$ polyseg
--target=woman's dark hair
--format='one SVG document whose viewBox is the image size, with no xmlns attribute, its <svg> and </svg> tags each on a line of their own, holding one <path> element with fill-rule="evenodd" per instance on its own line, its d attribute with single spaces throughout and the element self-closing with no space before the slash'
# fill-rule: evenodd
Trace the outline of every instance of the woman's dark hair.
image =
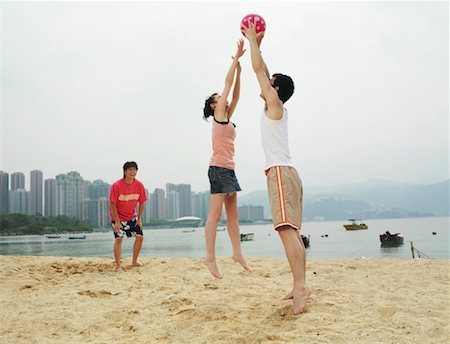
<svg viewBox="0 0 450 344">
<path fill-rule="evenodd" d="M 211 107 L 211 103 L 212 105 L 215 101 L 215 97 L 218 96 L 218 93 L 214 93 L 206 99 L 205 104 L 203 111 L 203 117 L 205 120 L 209 117 L 214 115 L 214 111 Z"/>
<path fill-rule="evenodd" d="M 138 170 L 138 166 L 136 162 L 132 161 L 128 161 L 123 165 L 123 169 L 124 175 L 123 173 L 123 178 L 125 178 L 125 173 L 127 169 L 132 168 L 134 167 L 137 171 Z"/>
<path fill-rule="evenodd" d="M 283 104 L 288 100 L 290 99 L 294 92 L 294 83 L 291 77 L 288 76 L 280 73 L 272 74 L 275 79 L 273 85 L 274 89 L 277 85 L 279 87 L 278 94 L 279 99 L 281 100 Z"/>
</svg>

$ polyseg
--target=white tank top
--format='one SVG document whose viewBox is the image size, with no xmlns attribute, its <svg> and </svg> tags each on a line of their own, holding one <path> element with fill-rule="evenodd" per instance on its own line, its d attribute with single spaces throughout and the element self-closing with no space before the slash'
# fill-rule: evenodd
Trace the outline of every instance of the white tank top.
<svg viewBox="0 0 450 344">
<path fill-rule="evenodd" d="M 274 120 L 267 117 L 264 110 L 261 119 L 261 131 L 262 143 L 266 158 L 265 170 L 275 166 L 292 166 L 288 142 L 288 129 L 287 125 L 288 119 L 288 113 L 287 109 L 283 108 L 283 113 L 282 118 L 278 120 Z"/>
</svg>

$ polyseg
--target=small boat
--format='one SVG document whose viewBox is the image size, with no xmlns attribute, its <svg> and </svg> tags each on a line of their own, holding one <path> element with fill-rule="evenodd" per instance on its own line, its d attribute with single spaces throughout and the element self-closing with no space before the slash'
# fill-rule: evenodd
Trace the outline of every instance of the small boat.
<svg viewBox="0 0 450 344">
<path fill-rule="evenodd" d="M 350 224 L 346 224 L 342 225 L 344 226 L 346 230 L 355 230 L 368 229 L 368 226 L 364 223 L 359 223 L 354 219 L 347 220 L 352 222 Z"/>
<path fill-rule="evenodd" d="M 184 233 L 195 232 L 196 230 L 194 227 L 193 229 L 183 230 L 182 232 Z"/>
<path fill-rule="evenodd" d="M 301 233 L 301 238 L 303 242 L 305 248 L 308 247 L 309 247 L 310 243 L 310 238 L 309 234 L 308 236 L 306 236 L 302 234 Z"/>
<path fill-rule="evenodd" d="M 404 243 L 404 237 L 399 233 L 392 234 L 388 231 L 387 231 L 384 233 L 379 235 L 381 245 L 400 245 Z"/>
<path fill-rule="evenodd" d="M 68 239 L 77 240 L 79 240 L 86 239 L 86 235 L 79 235 L 77 236 L 69 236 Z"/>
<path fill-rule="evenodd" d="M 252 241 L 254 238 L 254 233 L 245 233 L 240 234 L 240 241 Z"/>
<path fill-rule="evenodd" d="M 46 238 L 53 239 L 57 239 L 62 237 L 59 235 L 46 235 Z"/>
<path fill-rule="evenodd" d="M 224 227 L 220 229 L 218 227 L 217 231 L 224 231 L 227 229 Z"/>
</svg>

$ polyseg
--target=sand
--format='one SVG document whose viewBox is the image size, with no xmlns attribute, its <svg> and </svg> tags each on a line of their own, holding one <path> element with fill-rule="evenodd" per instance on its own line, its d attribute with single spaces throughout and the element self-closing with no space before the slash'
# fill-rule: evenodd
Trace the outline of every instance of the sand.
<svg viewBox="0 0 450 344">
<path fill-rule="evenodd" d="M 144 267 L 138 268 L 127 267 L 129 259 L 125 260 L 126 271 L 122 273 L 113 272 L 113 258 L 20 257 L 0 256 L 0 272 L 1 314 L 0 343 L 353 343 L 449 343 L 449 260 L 379 259 L 357 259 L 308 261 L 307 266 L 307 283 L 313 289 L 305 314 L 293 316 L 291 301 L 280 301 L 291 288 L 291 276 L 286 259 L 262 258 L 248 258 L 254 272 L 246 273 L 228 257 L 218 260 L 224 280 L 212 280 L 199 259 L 177 259 L 143 258 Z"/>
</svg>

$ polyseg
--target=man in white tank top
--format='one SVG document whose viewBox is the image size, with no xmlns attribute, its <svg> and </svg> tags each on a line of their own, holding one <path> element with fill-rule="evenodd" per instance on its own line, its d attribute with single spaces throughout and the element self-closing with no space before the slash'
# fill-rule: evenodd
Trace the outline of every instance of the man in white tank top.
<svg viewBox="0 0 450 344">
<path fill-rule="evenodd" d="M 265 105 L 261 120 L 261 128 L 262 142 L 266 158 L 265 166 L 267 178 L 267 184 L 273 223 L 283 243 L 293 277 L 294 283 L 292 290 L 282 299 L 286 300 L 293 299 L 293 314 L 299 314 L 304 312 L 308 298 L 311 292 L 305 281 L 306 252 L 299 232 L 301 228 L 302 216 L 302 184 L 297 172 L 292 165 L 288 144 L 288 111 L 283 105 L 292 95 L 294 91 L 294 85 L 291 77 L 281 74 L 274 74 L 271 78 L 260 51 L 259 47 L 263 37 L 263 33 L 256 34 L 255 25 L 250 22 L 250 26 L 245 32 L 246 37 L 250 42 L 252 65 L 261 89 L 261 97 L 265 100 Z"/>
</svg>

